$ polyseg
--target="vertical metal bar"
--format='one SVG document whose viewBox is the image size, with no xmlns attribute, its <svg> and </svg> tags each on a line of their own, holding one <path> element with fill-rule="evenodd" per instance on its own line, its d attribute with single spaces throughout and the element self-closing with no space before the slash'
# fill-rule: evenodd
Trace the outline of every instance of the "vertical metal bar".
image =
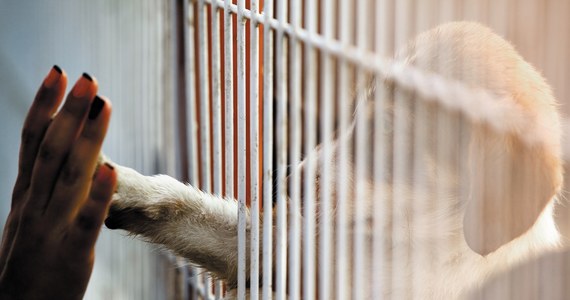
<svg viewBox="0 0 570 300">
<path fill-rule="evenodd" d="M 305 169 L 304 186 L 304 196 L 302 200 L 304 205 L 303 220 L 303 266 L 304 270 L 303 275 L 303 299 L 310 300 L 315 298 L 315 266 L 316 262 L 315 249 L 315 222 L 316 218 L 315 209 L 315 167 L 317 162 L 316 157 L 312 156 L 305 160 L 304 165 Z M 308 154 L 314 151 L 316 144 L 316 122 L 317 118 L 316 105 L 316 72 L 315 51 L 309 38 L 309 42 L 305 44 L 304 53 L 304 76 L 306 84 L 303 97 L 305 106 L 304 125 L 304 152 Z M 311 38 L 316 32 L 317 12 L 315 8 L 315 1 L 305 1 L 304 12 L 305 10 L 304 23 Z"/>
<path fill-rule="evenodd" d="M 220 20 L 218 2 L 216 1 L 212 1 L 211 8 L 211 22 L 212 42 L 211 52 L 212 58 L 212 68 L 211 72 L 212 84 L 212 125 L 213 163 L 212 186 L 212 192 L 217 195 L 222 195 L 222 171 L 221 126 L 221 78 L 220 35 L 219 24 Z"/>
<path fill-rule="evenodd" d="M 397 288 L 398 284 L 407 278 L 409 263 L 409 249 L 405 242 L 400 241 L 405 240 L 403 228 L 407 227 L 404 212 L 408 209 L 406 201 L 398 201 L 397 197 L 406 193 L 404 186 L 408 181 L 410 177 L 410 170 L 408 150 L 410 145 L 409 134 L 411 132 L 410 117 L 411 119 L 410 105 L 411 99 L 407 94 L 396 86 L 394 94 L 394 121 L 393 160 L 393 191 L 394 199 L 392 207 L 392 247 L 393 251 L 392 260 L 392 281 L 393 297 L 396 299 L 405 299 L 409 298 L 409 291 Z M 411 27 L 409 13 L 411 6 L 408 0 L 396 1 L 395 12 L 396 19 L 395 32 L 396 46 L 404 45 L 409 37 L 411 31 Z"/>
<path fill-rule="evenodd" d="M 287 87 L 287 70 L 286 66 L 287 56 L 287 50 L 284 29 L 284 25 L 286 24 L 287 8 L 285 0 L 277 0 L 277 18 L 279 25 L 277 30 L 276 51 L 276 83 L 277 123 L 276 121 L 277 131 L 277 191 L 276 258 L 276 296 L 278 300 L 285 299 L 286 295 L 287 261 L 287 203 L 286 186 L 287 182 L 286 178 L 287 160 L 287 127 L 288 121 L 287 108 L 288 100 L 286 85 Z"/>
<path fill-rule="evenodd" d="M 223 62 L 224 66 L 224 82 L 225 126 L 224 140 L 225 152 L 225 196 L 229 198 L 234 198 L 234 117 L 233 84 L 233 42 L 232 19 L 231 10 L 232 0 L 225 0 L 223 9 L 224 17 L 223 21 L 224 27 L 224 58 Z"/>
<path fill-rule="evenodd" d="M 211 161 L 210 142 L 211 135 L 210 128 L 210 109 L 209 86 L 209 68 L 207 67 L 208 59 L 208 41 L 206 13 L 206 5 L 205 0 L 198 0 L 197 6 L 198 36 L 198 77 L 199 91 L 198 100 L 200 104 L 199 113 L 200 145 L 201 148 L 200 159 L 201 172 L 200 177 L 200 188 L 208 192 L 211 192 L 211 178 L 210 165 Z M 211 293 L 211 279 L 205 273 L 202 290 L 205 297 L 209 297 Z"/>
<path fill-rule="evenodd" d="M 188 12 L 182 16 L 188 19 L 190 25 L 187 27 L 187 31 L 184 35 L 184 43 L 187 50 L 185 58 L 186 63 L 186 104 L 187 130 L 188 154 L 189 182 L 194 186 L 199 186 L 198 163 L 198 152 L 197 147 L 198 143 L 197 136 L 198 123 L 197 121 L 195 92 L 196 88 L 195 83 L 196 68 L 194 61 L 195 54 L 193 44 L 195 40 L 195 29 L 193 19 L 195 16 L 195 7 L 196 3 L 190 4 L 183 0 L 184 4 L 184 8 Z M 198 294 L 199 278 L 195 275 L 197 271 L 192 271 L 189 277 L 190 282 L 193 287 L 192 294 L 193 298 L 197 300 Z"/>
<path fill-rule="evenodd" d="M 351 251 L 348 250 L 349 244 L 348 232 L 351 231 L 350 226 L 350 222 L 347 216 L 349 207 L 348 202 L 352 200 L 348 196 L 349 189 L 348 182 L 352 166 L 349 162 L 350 153 L 352 152 L 345 137 L 338 147 L 338 152 L 339 158 L 337 164 L 336 183 L 336 187 L 338 194 L 336 213 L 336 258 L 335 283 L 334 287 L 336 296 L 340 299 L 351 297 L 347 294 L 350 289 L 349 286 L 352 281 L 349 276 L 353 276 L 348 266 L 353 266 Z M 350 116 L 350 99 L 349 82 L 345 72 L 346 66 L 343 62 L 339 67 L 339 82 L 338 97 L 342 109 L 339 109 L 339 128 L 345 135 L 350 125 L 349 114 Z"/>
<path fill-rule="evenodd" d="M 355 226 L 353 235 L 354 245 L 353 294 L 353 299 L 360 299 L 367 298 L 372 296 L 372 291 L 367 284 L 367 279 L 370 275 L 367 260 L 369 254 L 366 250 L 366 239 L 368 218 L 366 214 L 370 196 L 367 192 L 368 188 L 367 168 L 368 160 L 367 140 L 368 130 L 367 110 L 368 102 L 368 88 L 365 84 L 366 79 L 363 71 L 356 69 L 356 92 L 357 96 L 356 103 L 357 109 L 354 132 L 356 144 L 355 152 L 354 193 Z M 369 24 L 368 26 L 367 12 L 368 6 L 372 3 L 367 0 L 358 0 L 356 3 L 356 19 L 349 23 L 356 23 L 356 45 L 363 50 L 368 48 L 367 40 Z"/>
<path fill-rule="evenodd" d="M 297 169 L 300 160 L 301 134 L 301 97 L 300 80 L 301 74 L 300 43 L 295 37 L 291 37 L 289 41 L 290 53 L 289 52 L 290 82 L 289 104 L 290 122 L 290 133 L 291 143 L 289 144 L 290 158 L 289 164 L 292 168 L 290 176 L 289 186 L 290 190 L 289 199 L 289 239 L 288 243 L 289 247 L 289 260 L 288 265 L 289 269 L 288 296 L 294 299 L 300 299 L 300 270 L 301 266 L 300 255 L 301 232 L 300 223 L 301 212 L 300 195 L 300 173 Z M 290 22 L 294 31 L 301 28 L 301 8 L 299 0 L 290 0 Z"/>
<path fill-rule="evenodd" d="M 361 297 L 356 289 L 361 289 L 356 280 L 355 275 L 358 267 L 354 265 L 355 250 L 348 242 L 354 234 L 354 228 L 352 228 L 352 222 L 354 219 L 353 212 L 347 212 L 353 208 L 348 203 L 353 201 L 355 195 L 349 195 L 350 190 L 344 183 L 346 174 L 353 174 L 352 165 L 349 160 L 352 156 L 353 147 L 349 140 L 345 138 L 341 138 L 339 149 L 340 154 L 339 171 L 335 175 L 339 193 L 337 213 L 337 245 L 338 256 L 336 260 L 338 265 L 336 287 L 339 298 L 353 297 Z M 354 109 L 352 96 L 353 94 L 350 85 L 351 80 L 348 71 L 348 65 L 346 61 L 340 59 L 338 70 L 338 102 L 341 136 L 344 136 L 350 126 L 350 111 Z M 355 6 L 347 1 L 340 1 L 340 41 L 347 45 L 351 44 L 352 30 L 354 21 L 352 8 Z M 353 287 L 348 291 L 345 282 L 350 282 Z M 353 216 L 348 220 L 347 215 Z"/>
<path fill-rule="evenodd" d="M 144 172 L 150 172 L 150 161 L 148 148 L 153 149 L 149 146 L 154 146 L 153 140 L 155 136 L 151 135 L 149 124 L 152 124 L 152 120 L 149 114 L 149 109 L 153 100 L 142 95 L 149 95 L 149 90 L 152 85 L 145 85 L 144 87 L 139 89 L 143 104 L 141 107 L 141 119 L 146 120 L 146 122 L 141 122 L 141 127 L 139 127 L 143 136 L 149 137 L 143 141 L 147 145 L 142 145 L 141 154 L 142 161 L 141 164 L 141 170 Z M 149 31 L 148 28 L 148 22 L 143 22 L 137 29 L 141 32 L 137 33 L 140 37 L 139 42 L 140 52 L 141 51 L 138 61 L 140 64 L 141 71 L 139 75 L 142 82 L 149 82 L 147 77 L 149 64 L 148 62 L 151 61 L 148 56 L 149 50 L 147 35 Z M 145 1 L 141 1 L 138 7 L 139 11 L 137 15 L 146 17 Z M 143 268 L 142 276 L 144 277 L 149 273 Z"/>
<path fill-rule="evenodd" d="M 225 167 L 226 171 L 225 192 L 226 197 L 233 198 L 234 191 L 234 129 L 233 85 L 233 40 L 231 6 L 231 0 L 225 0 L 223 9 L 224 13 L 224 73 L 225 93 L 224 97 L 225 111 Z"/>
<path fill-rule="evenodd" d="M 196 67 L 194 63 L 194 44 L 195 38 L 194 17 L 195 3 L 185 4 L 185 10 L 188 12 L 182 16 L 189 21 L 190 26 L 183 26 L 187 28 L 184 36 L 184 42 L 186 50 L 186 54 L 184 59 L 186 62 L 186 89 L 184 90 L 186 94 L 186 105 L 187 133 L 186 138 L 188 142 L 188 172 L 190 183 L 195 186 L 198 186 L 198 151 L 197 147 L 198 143 L 198 123 L 196 119 L 196 99 L 195 95 L 196 87 Z"/>
<path fill-rule="evenodd" d="M 211 50 L 212 60 L 212 68 L 211 72 L 212 82 L 212 125 L 213 163 L 212 186 L 212 192 L 216 195 L 223 196 L 222 177 L 223 172 L 222 167 L 222 134 L 221 125 L 222 121 L 221 106 L 221 56 L 220 29 L 219 25 L 220 19 L 218 1 L 212 1 L 211 8 L 211 32 L 212 46 Z M 222 299 L 223 295 L 222 282 L 218 280 L 215 284 L 214 290 L 215 294 L 215 299 Z"/>
<path fill-rule="evenodd" d="M 134 154 L 136 159 L 135 164 L 136 168 L 145 169 L 145 162 L 144 155 L 146 151 L 142 150 L 146 147 L 146 140 L 142 137 L 147 134 L 141 118 L 136 116 L 143 116 L 145 107 L 148 105 L 148 99 L 142 96 L 141 90 L 139 88 L 135 88 L 134 84 L 129 85 L 130 93 L 134 97 L 132 98 L 142 103 L 133 110 L 133 122 L 139 131 L 133 135 L 137 138 Z M 131 278 L 137 278 L 137 281 L 134 285 L 134 298 L 141 298 L 143 287 L 142 282 L 144 282 L 145 268 L 144 246 L 140 244 L 137 244 L 134 256 L 139 261 L 139 269 L 136 271 L 132 269 L 130 271 Z M 131 22 L 138 16 L 140 15 L 140 11 L 136 11 L 135 9 L 140 9 L 140 5 L 132 10 L 132 15 L 128 17 L 130 21 L 127 26 L 133 26 L 131 30 L 133 34 L 138 36 L 137 47 L 144 47 L 141 43 L 142 26 L 134 27 Z M 141 80 L 142 72 L 133 76 L 135 80 Z M 139 53 L 134 53 L 133 60 L 140 59 Z"/>
<path fill-rule="evenodd" d="M 195 126 L 188 111 L 189 100 L 188 93 L 190 87 L 188 79 L 191 61 L 189 55 L 189 42 L 192 38 L 190 34 L 191 29 L 193 35 L 193 24 L 190 14 L 195 5 L 182 0 L 175 0 L 156 4 L 163 6 L 157 24 L 154 29 L 156 41 L 160 40 L 164 31 L 163 25 L 170 21 L 170 25 L 165 28 L 170 28 L 171 36 L 182 35 L 170 41 L 171 47 L 166 49 L 159 47 L 152 60 L 159 62 L 156 70 L 164 70 L 164 61 L 173 66 L 167 76 L 163 76 L 161 83 L 158 88 L 152 96 L 156 99 L 166 99 L 173 98 L 172 102 L 167 100 L 168 105 L 161 114 L 157 114 L 157 123 L 166 125 L 157 131 L 162 137 L 161 144 L 173 144 L 174 148 L 165 147 L 161 150 L 170 152 L 163 159 L 168 174 L 175 174 L 177 178 L 188 181 L 190 177 L 189 171 L 192 167 L 188 156 L 192 151 L 191 147 L 195 144 L 189 140 L 189 133 Z M 171 295 L 178 295 L 184 299 L 190 297 L 189 292 L 193 279 L 189 277 L 189 267 L 179 264 L 183 259 L 171 255 L 171 260 L 176 264 L 182 266 L 176 269 L 174 277 L 175 289 L 170 291 Z M 164 102 L 159 100 L 154 103 L 156 108 L 164 106 Z M 169 124 L 166 120 L 170 120 L 169 116 L 175 116 L 177 120 Z M 169 88 L 174 92 L 170 97 L 168 94 Z M 183 64 L 179 64 L 179 57 L 182 57 Z M 169 14 L 178 18 L 168 18 Z M 179 80 L 170 80 L 175 77 Z"/>
<path fill-rule="evenodd" d="M 333 83 L 333 71 L 332 58 L 330 55 L 323 53 L 321 64 L 322 68 L 320 86 L 322 99 L 321 104 L 323 115 L 321 119 L 321 125 L 323 144 L 323 162 L 321 173 L 321 192 L 319 212 L 320 216 L 319 255 L 319 299 L 331 299 L 331 266 L 332 262 L 331 245 L 332 247 L 331 216 L 332 209 L 331 202 L 331 173 L 332 149 L 332 145 L 333 95 L 332 91 Z M 325 38 L 332 40 L 334 37 L 335 2 L 331 1 L 321 1 L 322 9 L 321 24 Z"/>
<path fill-rule="evenodd" d="M 273 31 L 268 24 L 273 17 L 273 1 L 264 1 L 263 54 L 263 139 L 264 143 L 263 150 L 263 250 L 263 282 L 262 293 L 263 299 L 271 299 L 273 288 L 273 221 L 273 147 L 274 143 L 273 128 Z"/>
<path fill-rule="evenodd" d="M 210 113 L 209 104 L 210 104 L 208 84 L 209 78 L 209 71 L 207 66 L 208 58 L 208 46 L 206 24 L 206 7 L 205 0 L 198 0 L 198 8 L 197 12 L 198 22 L 198 69 L 199 99 L 200 107 L 199 118 L 201 157 L 200 156 L 201 172 L 200 176 L 201 182 L 201 188 L 209 192 L 211 188 L 210 177 L 210 162 L 211 158 L 210 147 Z"/>
<path fill-rule="evenodd" d="M 259 91 L 258 87 L 259 81 L 259 41 L 258 23 L 254 18 L 250 22 L 250 119 L 250 139 L 251 185 L 251 234 L 250 247 L 251 251 L 250 256 L 250 299 L 254 300 L 258 299 L 259 285 L 259 234 L 260 230 L 259 217 L 260 208 L 259 201 L 259 108 Z M 254 14 L 258 13 L 259 0 L 251 0 L 250 11 Z"/>
<path fill-rule="evenodd" d="M 238 99 L 237 103 L 238 113 L 238 118 L 237 122 L 238 128 L 237 134 L 238 139 L 238 235 L 238 299 L 244 300 L 246 295 L 246 239 L 247 208 L 246 199 L 246 155 L 246 105 L 245 101 L 246 90 L 245 49 L 246 45 L 245 34 L 245 25 L 246 21 L 243 17 L 243 13 L 245 9 L 245 0 L 238 0 L 237 23 L 237 43 L 238 47 L 237 60 L 237 93 Z"/>
<path fill-rule="evenodd" d="M 386 127 L 387 120 L 385 110 L 385 100 L 388 93 L 386 92 L 387 88 L 382 78 L 377 77 L 374 81 L 375 90 L 374 95 L 374 135 L 373 159 L 374 197 L 373 216 L 374 224 L 372 267 L 373 266 L 372 284 L 377 292 L 383 296 L 387 288 L 386 283 L 388 275 L 386 272 L 385 233 L 387 215 L 386 210 L 389 199 L 385 189 L 385 185 L 387 174 L 385 171 L 387 166 L 386 161 L 387 146 Z M 393 47 L 393 41 L 390 36 L 393 31 L 393 24 L 390 19 L 393 9 L 393 0 L 380 0 L 376 3 L 375 12 L 375 50 L 381 55 L 385 56 L 390 52 Z"/>
<path fill-rule="evenodd" d="M 337 171 L 333 174 L 338 193 L 336 201 L 336 254 L 335 261 L 336 263 L 334 291 L 339 300 L 354 296 L 348 291 L 354 291 L 348 287 L 355 282 L 350 278 L 354 273 L 353 263 L 352 259 L 354 256 L 348 254 L 353 252 L 349 250 L 349 234 L 352 230 L 351 225 L 352 218 L 348 220 L 348 213 L 349 207 L 348 202 L 352 202 L 352 198 L 348 194 L 350 189 L 348 182 L 351 182 L 352 164 L 349 164 L 349 159 L 352 151 L 346 136 L 350 127 L 350 112 L 353 108 L 351 83 L 348 71 L 348 63 L 344 60 L 340 60 L 338 67 L 338 94 L 337 101 L 339 108 L 339 136 L 338 149 L 339 157 L 336 168 Z M 340 27 L 340 41 L 347 45 L 351 44 L 352 28 L 351 24 L 353 19 L 351 8 L 354 6 L 348 1 L 340 1 L 339 6 L 340 14 L 339 19 Z M 323 100 L 329 102 L 333 102 L 325 98 Z M 325 164 L 328 164 L 329 160 L 324 160 Z"/>
</svg>

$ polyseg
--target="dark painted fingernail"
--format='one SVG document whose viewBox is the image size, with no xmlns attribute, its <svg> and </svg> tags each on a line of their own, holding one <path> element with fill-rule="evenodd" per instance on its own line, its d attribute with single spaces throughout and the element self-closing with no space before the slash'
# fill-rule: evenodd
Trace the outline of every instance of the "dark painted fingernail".
<svg viewBox="0 0 570 300">
<path fill-rule="evenodd" d="M 62 70 L 61 69 L 58 65 L 54 65 L 53 68 L 55 70 L 60 74 L 62 74 Z"/>
<path fill-rule="evenodd" d="M 44 80 L 44 81 L 43 85 L 48 88 L 50 88 L 54 86 L 58 81 L 62 74 L 62 72 L 60 68 L 56 66 L 53 66 L 52 68 Z"/>
<path fill-rule="evenodd" d="M 82 76 L 92 82 L 93 81 L 92 77 L 88 74 L 87 73 L 83 73 Z"/>
<path fill-rule="evenodd" d="M 104 100 L 97 95 L 93 101 L 91 105 L 91 106 L 88 117 L 91 121 L 92 120 L 98 117 L 98 116 L 102 110 L 105 104 Z"/>
<path fill-rule="evenodd" d="M 110 163 L 106 162 L 104 165 L 108 167 L 109 169 L 114 170 L 114 168 Z"/>
<path fill-rule="evenodd" d="M 88 93 L 89 87 L 93 84 L 93 80 L 88 74 L 84 73 L 79 79 L 75 85 L 72 90 L 72 95 L 77 98 L 84 97 Z"/>
</svg>

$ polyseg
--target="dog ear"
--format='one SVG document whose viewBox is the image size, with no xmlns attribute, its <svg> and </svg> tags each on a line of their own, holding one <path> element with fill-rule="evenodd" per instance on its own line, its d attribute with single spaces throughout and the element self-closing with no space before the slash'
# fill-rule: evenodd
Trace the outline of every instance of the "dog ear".
<svg viewBox="0 0 570 300">
<path fill-rule="evenodd" d="M 545 207 L 560 189 L 562 178 L 561 163 L 556 150 L 544 145 L 528 146 L 519 137 L 494 134 L 489 128 L 478 128 L 472 131 L 469 158 L 471 166 L 469 167 L 471 187 L 464 219 L 464 232 L 466 241 L 472 250 L 482 255 L 488 254 L 496 250 L 503 245 L 520 236 L 532 227 Z"/>
<path fill-rule="evenodd" d="M 526 232 L 535 223 L 543 209 L 559 190 L 562 182 L 562 171 L 560 155 L 560 128 L 555 99 L 550 88 L 541 75 L 521 57 L 509 43 L 480 24 L 468 22 L 455 22 L 442 25 L 433 30 L 421 34 L 398 53 L 397 58 L 422 70 L 460 81 L 468 86 L 483 88 L 498 96 L 497 101 L 510 101 L 521 110 L 527 123 L 522 126 L 520 122 L 508 129 L 509 134 L 500 134 L 485 125 L 471 122 L 466 125 L 470 137 L 464 136 L 468 144 L 460 155 L 470 166 L 458 171 L 467 173 L 469 186 L 461 187 L 461 202 L 466 205 L 464 220 L 464 235 L 468 245 L 475 251 L 483 255 L 490 253 Z M 524 143 L 523 138 L 543 141 L 544 143 Z M 508 124 L 510 120 L 505 116 L 504 123 Z"/>
</svg>

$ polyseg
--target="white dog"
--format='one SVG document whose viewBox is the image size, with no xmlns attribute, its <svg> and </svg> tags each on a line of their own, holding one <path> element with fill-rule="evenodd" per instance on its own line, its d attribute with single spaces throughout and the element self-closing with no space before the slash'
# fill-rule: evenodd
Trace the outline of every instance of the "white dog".
<svg viewBox="0 0 570 300">
<path fill-rule="evenodd" d="M 457 157 L 466 162 L 467 170 L 457 170 L 428 150 L 425 159 L 414 163 L 423 164 L 431 185 L 445 185 L 448 201 L 436 211 L 414 212 L 414 222 L 400 223 L 401 228 L 394 229 L 389 221 L 383 234 L 391 254 L 406 253 L 423 259 L 398 266 L 404 269 L 391 270 L 397 266 L 386 261 L 386 278 L 382 278 L 384 288 L 380 292 L 371 286 L 365 297 L 382 294 L 386 297 L 425 299 L 461 299 L 471 290 L 481 285 L 492 274 L 506 270 L 520 262 L 558 246 L 559 236 L 552 217 L 553 204 L 562 184 L 559 118 L 554 97 L 545 80 L 519 56 L 510 44 L 483 26 L 475 23 L 460 22 L 446 24 L 420 35 L 396 54 L 396 59 L 421 70 L 462 82 L 468 86 L 485 89 L 519 109 L 531 126 L 543 129 L 545 143 L 528 146 L 520 137 L 525 135 L 524 128 L 512 128 L 506 133 L 494 133 L 492 128 L 482 123 L 472 124 L 467 137 L 467 147 Z M 106 223 L 110 229 L 124 229 L 151 242 L 163 245 L 226 282 L 231 294 L 237 285 L 237 201 L 209 194 L 164 175 L 144 176 L 129 168 L 117 166 L 118 186 Z M 396 187 L 410 183 L 390 181 L 384 183 L 385 196 L 367 201 L 398 201 L 396 207 L 415 205 L 410 187 Z M 469 175 L 468 196 L 460 196 L 458 191 L 464 187 L 453 180 L 460 173 Z M 391 220 L 405 219 L 409 211 L 392 210 Z M 509 183 L 494 176 L 508 165 Z M 350 209 L 348 223 L 354 221 L 354 212 Z M 351 134 L 348 139 L 337 143 L 352 142 Z M 411 287 L 411 282 L 417 282 L 419 286 Z M 335 221 L 335 211 L 329 212 Z M 368 232 L 369 238 L 378 233 Z M 425 198 L 435 197 L 430 192 Z"/>
</svg>

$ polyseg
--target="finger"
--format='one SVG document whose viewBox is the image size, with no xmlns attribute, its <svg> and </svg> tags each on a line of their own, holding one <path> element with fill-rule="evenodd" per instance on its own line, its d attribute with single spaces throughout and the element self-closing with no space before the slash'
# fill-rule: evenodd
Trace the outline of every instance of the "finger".
<svg viewBox="0 0 570 300">
<path fill-rule="evenodd" d="M 38 91 L 26 117 L 21 135 L 21 142 L 19 160 L 19 169 L 14 190 L 12 202 L 12 209 L 17 207 L 22 194 L 27 190 L 30 184 L 31 176 L 32 171 L 37 154 L 39 146 L 50 123 L 51 118 L 60 104 L 63 98 L 67 82 L 67 76 L 58 66 L 54 66 L 47 75 Z"/>
<path fill-rule="evenodd" d="M 14 244 L 14 238 L 17 233 L 19 222 L 19 214 L 12 210 L 11 210 L 7 218 L 6 225 L 5 223 L 0 250 L 0 274 L 2 273 L 5 267 L 7 259 L 9 258 Z"/>
<path fill-rule="evenodd" d="M 97 91 L 97 82 L 88 75 L 84 73 L 76 83 L 70 94 L 68 96 L 62 108 L 58 113 L 49 127 L 40 146 L 35 164 L 32 173 L 30 199 L 35 199 L 26 205 L 31 207 L 28 211 L 31 215 L 36 214 L 42 214 L 47 206 L 56 180 L 63 164 L 83 125 L 92 101 Z"/>
<path fill-rule="evenodd" d="M 68 237 L 69 246 L 75 253 L 82 254 L 80 253 L 88 254 L 94 246 L 105 217 L 115 189 L 117 177 L 113 167 L 110 164 L 106 163 L 100 167 L 93 181 L 89 195 L 89 197 L 86 202 L 77 213 Z"/>
<path fill-rule="evenodd" d="M 14 187 L 11 206 L 11 210 L 4 227 L 4 233 L 2 239 L 2 245 L 0 249 L 0 271 L 2 271 L 6 261 L 9 256 L 19 224 L 20 216 L 20 208 L 23 202 L 23 196 L 30 184 L 32 170 L 39 146 L 50 123 L 52 116 L 62 101 L 67 82 L 67 75 L 58 66 L 54 65 L 42 83 L 29 110 L 24 123 L 21 135 L 21 141 L 19 159 L 19 168 L 18 173 Z"/>
<path fill-rule="evenodd" d="M 107 129 L 110 118 L 111 110 L 111 103 L 97 95 L 92 103 L 86 122 L 79 137 L 74 144 L 56 182 L 49 205 L 46 210 L 45 215 L 47 219 L 61 220 L 73 213 L 76 208 L 83 204 L 82 201 L 87 197 L 89 185 L 94 173 L 100 151 Z"/>
</svg>

